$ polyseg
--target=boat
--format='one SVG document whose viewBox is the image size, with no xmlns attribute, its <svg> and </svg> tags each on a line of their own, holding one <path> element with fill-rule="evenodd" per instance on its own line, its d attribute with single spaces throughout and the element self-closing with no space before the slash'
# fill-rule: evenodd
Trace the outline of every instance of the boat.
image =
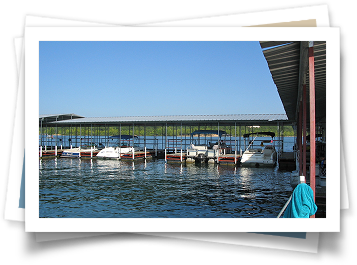
<svg viewBox="0 0 357 265">
<path fill-rule="evenodd" d="M 245 142 L 245 147 L 248 140 L 249 145 L 244 152 L 240 160 L 241 166 L 250 166 L 261 167 L 259 166 L 268 167 L 273 167 L 276 165 L 277 157 L 277 153 L 274 145 L 274 141 L 275 133 L 271 132 L 258 132 L 254 133 L 249 133 L 243 135 Z M 256 146 L 255 141 L 258 136 L 270 136 L 272 140 L 256 140 L 261 143 Z M 250 136 L 255 136 L 254 139 L 250 140 Z"/>
<path fill-rule="evenodd" d="M 226 135 L 226 132 L 221 130 L 217 131 L 218 130 L 197 130 L 191 133 L 191 137 L 195 135 L 202 135 L 206 138 L 207 136 L 218 135 L 218 141 L 214 143 L 210 142 L 204 145 L 200 144 L 201 143 L 195 144 L 192 138 L 190 146 L 187 149 L 186 162 L 192 163 L 196 162 L 197 163 L 213 163 L 217 161 L 217 157 L 222 153 L 224 149 L 228 149 L 226 145 L 221 139 L 222 135 Z"/>
<path fill-rule="evenodd" d="M 98 145 L 91 141 L 91 139 L 81 138 L 80 146 L 75 148 L 65 149 L 62 151 L 61 158 L 91 158 L 96 156 L 99 151 Z"/>
<path fill-rule="evenodd" d="M 98 149 L 94 146 L 89 148 L 87 147 L 81 148 L 81 147 L 69 149 L 66 149 L 62 151 L 61 158 L 74 158 L 89 157 L 93 157 L 98 153 Z"/>
<path fill-rule="evenodd" d="M 112 146 L 108 146 L 102 149 L 96 156 L 96 157 L 100 158 L 117 159 L 121 158 L 122 155 L 135 152 L 140 150 L 139 146 L 135 146 L 132 142 L 134 140 L 139 137 L 131 135 L 130 135 L 115 135 L 108 138 L 113 141 L 113 140 L 117 139 L 117 143 L 116 141 Z M 108 140 L 108 145 L 109 145 L 109 141 Z"/>
</svg>

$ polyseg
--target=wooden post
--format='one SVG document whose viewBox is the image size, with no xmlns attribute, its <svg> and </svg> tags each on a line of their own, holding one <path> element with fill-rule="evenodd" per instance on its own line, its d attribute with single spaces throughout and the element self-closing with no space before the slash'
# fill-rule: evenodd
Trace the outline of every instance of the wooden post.
<svg viewBox="0 0 357 265">
<path fill-rule="evenodd" d="M 315 179 L 316 167 L 315 169 L 316 163 L 316 145 L 315 141 L 316 137 L 315 104 L 315 80 L 314 57 L 314 51 L 313 42 L 309 42 L 309 81 L 310 103 L 310 186 L 313 191 L 314 199 L 315 201 Z M 311 218 L 315 218 L 314 214 Z"/>
</svg>

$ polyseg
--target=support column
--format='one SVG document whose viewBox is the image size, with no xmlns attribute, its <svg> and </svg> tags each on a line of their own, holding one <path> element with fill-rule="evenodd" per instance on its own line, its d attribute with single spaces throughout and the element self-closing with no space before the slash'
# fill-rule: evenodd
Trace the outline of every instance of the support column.
<svg viewBox="0 0 357 265">
<path fill-rule="evenodd" d="M 165 125 L 165 151 L 168 145 L 167 130 L 167 122 Z M 166 161 L 166 158 L 165 159 Z"/>
<path fill-rule="evenodd" d="M 180 128 L 181 126 L 180 130 L 181 138 L 180 137 L 181 147 L 181 151 L 183 147 L 183 135 L 182 122 L 181 123 Z"/>
<path fill-rule="evenodd" d="M 146 156 L 146 124 L 144 124 L 144 140 L 145 154 Z"/>
<path fill-rule="evenodd" d="M 316 123 L 315 118 L 316 114 L 315 113 L 315 80 L 314 57 L 314 51 L 313 42 L 309 42 L 309 81 L 310 103 L 310 186 L 313 191 L 314 197 L 314 201 L 315 199 L 315 176 L 316 170 L 315 166 L 316 162 L 316 145 L 315 141 L 316 137 Z M 313 219 L 316 216 L 312 216 Z"/>
<path fill-rule="evenodd" d="M 299 153 L 299 175 L 300 177 L 303 173 L 303 162 L 302 145 L 302 103 L 300 100 L 299 107 L 299 114 L 297 126 L 297 149 Z"/>
<path fill-rule="evenodd" d="M 135 126 L 133 122 L 133 132 L 132 145 L 133 150 L 132 148 L 133 151 L 132 158 L 134 161 L 135 157 L 135 150 L 134 146 L 135 134 L 135 130 L 134 126 Z"/>
<path fill-rule="evenodd" d="M 122 147 L 121 140 L 121 122 L 119 125 L 119 151 L 118 158 L 121 159 L 121 145 Z"/>
<path fill-rule="evenodd" d="M 302 151 L 303 160 L 302 158 L 303 164 L 303 169 L 302 167 L 303 172 L 303 176 L 307 177 L 306 176 L 306 170 L 307 166 L 306 151 L 307 147 L 306 146 L 307 139 L 306 135 L 307 129 L 307 107 L 306 88 L 306 84 L 304 84 L 303 87 L 303 99 L 302 103 L 303 107 L 303 145 L 303 153 Z"/>
</svg>

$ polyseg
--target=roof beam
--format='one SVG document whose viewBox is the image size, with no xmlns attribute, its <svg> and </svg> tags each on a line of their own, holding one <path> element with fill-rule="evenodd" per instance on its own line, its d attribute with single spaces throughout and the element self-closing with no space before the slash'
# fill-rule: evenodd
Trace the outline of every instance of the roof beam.
<svg viewBox="0 0 357 265">
<path fill-rule="evenodd" d="M 297 99 L 296 106 L 299 106 L 299 103 L 302 99 L 303 85 L 307 83 L 306 82 L 307 76 L 306 76 L 308 69 L 308 50 L 309 46 L 308 41 L 302 41 L 300 44 L 300 57 L 299 76 L 298 85 L 297 89 L 298 93 Z M 298 118 L 298 113 L 299 109 L 300 108 L 296 107 L 295 118 L 294 117 L 295 121 L 297 116 Z"/>
</svg>

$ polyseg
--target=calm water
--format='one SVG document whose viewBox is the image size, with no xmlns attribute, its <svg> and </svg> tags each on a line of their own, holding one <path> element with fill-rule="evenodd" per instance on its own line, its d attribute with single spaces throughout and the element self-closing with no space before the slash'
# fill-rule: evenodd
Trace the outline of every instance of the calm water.
<svg viewBox="0 0 357 265">
<path fill-rule="evenodd" d="M 275 218 L 289 197 L 292 190 L 289 180 L 289 173 L 269 168 L 245 168 L 223 165 L 165 164 L 164 160 L 130 161 L 87 159 L 74 159 L 58 158 L 39 161 L 40 175 L 40 217 L 59 218 L 156 218 L 160 217 L 183 218 L 244 218 L 248 217 L 265 218 Z"/>
</svg>

